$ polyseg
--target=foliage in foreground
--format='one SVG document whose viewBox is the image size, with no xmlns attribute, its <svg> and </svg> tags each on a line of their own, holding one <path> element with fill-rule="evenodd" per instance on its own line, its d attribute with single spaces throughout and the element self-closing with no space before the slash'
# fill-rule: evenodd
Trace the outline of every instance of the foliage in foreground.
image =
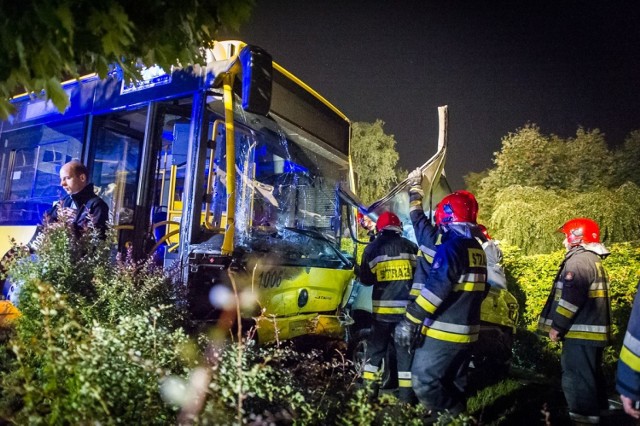
<svg viewBox="0 0 640 426">
<path fill-rule="evenodd" d="M 21 283 L 18 305 L 22 313 L 8 342 L 0 348 L 3 352 L 1 369 L 8 372 L 1 377 L 0 407 L 3 419 L 19 424 L 60 424 L 137 422 L 142 411 L 149 424 L 163 424 L 175 417 L 175 410 L 164 403 L 158 390 L 158 380 L 171 373 L 183 373 L 183 363 L 176 348 L 186 342 L 186 335 L 179 326 L 183 317 L 178 301 L 180 296 L 167 276 L 151 263 L 137 263 L 130 260 L 112 259 L 110 242 L 99 240 L 96 232 L 89 230 L 78 237 L 70 225 L 55 223 L 47 226 L 37 254 L 20 258 L 10 267 L 11 281 Z"/>
<path fill-rule="evenodd" d="M 189 338 L 182 329 L 181 295 L 168 277 L 150 262 L 137 263 L 124 259 L 113 260 L 109 245 L 89 233 L 78 239 L 65 225 L 51 225 L 36 258 L 26 257 L 12 267 L 12 278 L 24 281 L 19 303 L 24 315 L 17 323 L 10 340 L 0 347 L 0 368 L 7 373 L 0 378 L 0 420 L 18 424 L 63 424 L 68 423 L 135 424 L 254 424 L 421 425 L 425 408 L 404 406 L 388 393 L 372 404 L 357 383 L 357 373 L 350 362 L 344 359 L 342 347 L 322 350 L 290 343 L 256 349 L 248 339 L 236 343 L 221 341 L 217 330 Z M 562 252 L 541 256 L 524 256 L 517 248 L 505 248 L 505 263 L 512 291 L 520 298 L 522 326 L 515 344 L 514 364 L 559 376 L 549 368 L 557 358 L 557 350 L 529 331 L 533 326 L 552 282 Z M 438 424 L 470 424 L 511 421 L 530 408 L 516 402 L 532 385 L 508 380 L 478 391 L 468 402 L 469 414 L 453 417 L 443 413 Z M 640 244 L 612 245 L 612 255 L 604 262 L 612 282 L 613 312 L 618 339 L 624 330 L 640 268 Z M 607 362 L 612 365 L 620 348 L 616 345 L 608 354 Z M 535 400 L 540 406 L 546 402 L 546 395 Z"/>
<path fill-rule="evenodd" d="M 70 227 L 58 223 L 47 226 L 36 256 L 23 256 L 11 266 L 11 280 L 22 282 L 19 304 L 23 314 L 0 349 L 0 369 L 5 372 L 0 379 L 0 421 L 18 424 L 170 424 L 190 422 L 197 424 L 289 423 L 302 424 L 361 424 L 380 411 L 368 402 L 365 394 L 356 388 L 356 372 L 341 350 L 320 351 L 312 348 L 294 348 L 290 343 L 268 348 L 256 348 L 248 341 L 232 343 L 219 340 L 219 330 L 190 338 L 183 330 L 183 295 L 165 274 L 151 262 L 136 262 L 113 255 L 109 241 L 101 241 L 91 230 L 78 238 Z"/>
</svg>

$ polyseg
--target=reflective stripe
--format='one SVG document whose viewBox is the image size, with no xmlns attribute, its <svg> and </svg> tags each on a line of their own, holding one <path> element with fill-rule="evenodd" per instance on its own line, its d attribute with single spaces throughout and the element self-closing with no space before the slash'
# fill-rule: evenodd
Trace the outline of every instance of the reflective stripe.
<svg viewBox="0 0 640 426">
<path fill-rule="evenodd" d="M 415 200 L 410 202 L 410 213 L 418 210 L 423 211 L 423 206 L 422 208 L 421 200 Z"/>
<path fill-rule="evenodd" d="M 415 317 L 408 312 L 407 311 L 405 315 L 406 319 L 415 324 L 421 324 L 422 322 L 423 321 Z"/>
<path fill-rule="evenodd" d="M 600 422 L 600 417 L 598 416 L 588 416 L 577 414 L 578 413 L 569 412 L 570 418 L 575 421 L 578 422 L 592 424 L 599 424 Z"/>
<path fill-rule="evenodd" d="M 608 297 L 608 293 L 607 290 L 590 290 L 588 294 L 589 298 L 603 298 Z"/>
<path fill-rule="evenodd" d="M 454 292 L 461 291 L 469 292 L 478 291 L 484 291 L 486 287 L 486 283 L 484 282 L 463 282 L 465 283 L 456 284 L 453 289 Z"/>
<path fill-rule="evenodd" d="M 592 283 L 588 290 L 606 290 L 608 286 L 607 287 L 606 282 L 602 281 L 597 281 L 593 283 Z"/>
<path fill-rule="evenodd" d="M 429 256 L 432 260 L 436 253 L 436 251 L 430 248 L 423 245 L 420 245 L 419 248 L 423 255 L 428 256 Z"/>
<path fill-rule="evenodd" d="M 364 372 L 375 373 L 376 373 L 379 371 L 380 367 L 367 363 L 364 367 Z"/>
<path fill-rule="evenodd" d="M 420 283 L 413 283 L 412 287 L 410 291 L 410 295 L 416 297 L 420 294 L 424 286 L 424 284 Z"/>
<path fill-rule="evenodd" d="M 570 327 L 570 331 L 582 332 L 603 333 L 607 333 L 609 330 L 609 326 L 599 325 L 598 325 L 575 324 Z"/>
<path fill-rule="evenodd" d="M 423 334 L 424 334 L 435 339 L 457 343 L 470 343 L 476 341 L 478 338 L 478 334 L 468 335 L 459 334 L 446 332 L 429 328 L 426 328 L 426 332 L 423 327 Z"/>
<path fill-rule="evenodd" d="M 404 314 L 408 304 L 407 300 L 377 300 L 372 302 L 372 309 L 373 313 L 380 314 Z"/>
<path fill-rule="evenodd" d="M 565 337 L 570 338 L 587 340 L 596 341 L 607 341 L 609 335 L 597 332 L 575 331 L 570 330 Z"/>
<path fill-rule="evenodd" d="M 416 261 L 416 255 L 411 253 L 401 253 L 400 255 L 396 256 L 381 255 L 376 257 L 369 262 L 370 269 L 373 269 L 378 263 L 391 261 L 398 260 L 405 260 Z"/>
<path fill-rule="evenodd" d="M 484 273 L 466 273 L 468 274 L 461 275 L 459 279 L 458 278 L 458 283 L 464 283 L 468 282 L 481 283 L 479 282 L 485 283 L 486 281 L 486 274 Z"/>
<path fill-rule="evenodd" d="M 377 381 L 381 379 L 381 375 L 380 368 L 377 366 L 368 363 L 366 364 L 365 364 L 362 376 L 363 380 L 372 381 Z"/>
<path fill-rule="evenodd" d="M 624 339 L 623 344 L 631 351 L 635 354 L 640 357 L 640 340 L 636 338 L 628 331 L 626 331 Z"/>
<path fill-rule="evenodd" d="M 422 297 L 429 301 L 435 306 L 439 306 L 442 302 L 442 299 L 426 288 L 423 288 L 421 294 Z"/>
<path fill-rule="evenodd" d="M 573 312 L 559 305 L 558 305 L 556 309 L 556 312 L 561 315 L 565 317 L 570 319 L 574 316 L 575 312 Z"/>
<path fill-rule="evenodd" d="M 412 386 L 412 378 L 411 371 L 398 371 L 398 381 L 399 387 L 404 388 L 411 388 Z"/>
<path fill-rule="evenodd" d="M 376 314 L 386 315 L 390 315 L 399 314 L 401 315 L 405 313 L 406 309 L 406 307 L 373 307 L 372 312 Z"/>
<path fill-rule="evenodd" d="M 631 369 L 636 372 L 640 372 L 640 357 L 629 350 L 629 348 L 625 345 L 621 348 L 620 356 L 620 360 L 624 362 Z"/>
<path fill-rule="evenodd" d="M 564 337 L 569 338 L 597 341 L 608 341 L 609 327 L 607 326 L 595 325 L 573 324 Z M 552 323 L 552 319 L 540 318 L 538 325 L 538 330 L 545 332 L 550 330 Z"/>
<path fill-rule="evenodd" d="M 436 305 L 435 305 L 425 298 L 423 294 L 421 293 L 416 299 L 416 303 L 424 310 L 432 314 L 436 311 L 437 307 Z"/>
<path fill-rule="evenodd" d="M 547 318 L 540 318 L 539 321 L 539 326 L 550 327 L 552 323 L 552 320 Z"/>
<path fill-rule="evenodd" d="M 368 381 L 379 381 L 380 379 L 379 375 L 369 372 L 364 372 L 362 376 L 363 380 Z"/>
<path fill-rule="evenodd" d="M 398 371 L 398 378 L 401 379 L 408 379 L 410 380 L 412 376 L 411 375 L 411 371 Z"/>
<path fill-rule="evenodd" d="M 558 290 L 562 290 L 563 286 L 563 282 L 561 281 L 556 281 L 555 286 L 556 289 Z"/>
<path fill-rule="evenodd" d="M 559 301 L 558 306 L 561 306 L 570 311 L 574 313 L 580 308 L 564 299 L 563 299 Z"/>
<path fill-rule="evenodd" d="M 372 303 L 373 307 L 406 307 L 409 301 L 405 300 L 373 300 Z"/>
<path fill-rule="evenodd" d="M 480 329 L 480 325 L 464 325 L 449 323 L 438 321 L 434 321 L 427 326 L 431 329 L 436 329 L 441 331 L 454 333 L 459 334 L 477 334 Z"/>
<path fill-rule="evenodd" d="M 399 378 L 398 381 L 398 386 L 401 388 L 411 388 L 412 386 L 412 382 L 411 378 L 407 379 L 403 379 Z"/>
</svg>

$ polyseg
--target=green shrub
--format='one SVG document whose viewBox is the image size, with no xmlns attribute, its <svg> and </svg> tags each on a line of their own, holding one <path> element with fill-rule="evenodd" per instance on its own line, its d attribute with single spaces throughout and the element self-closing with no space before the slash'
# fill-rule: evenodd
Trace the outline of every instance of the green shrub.
<svg viewBox="0 0 640 426">
<path fill-rule="evenodd" d="M 549 254 L 525 256 L 517 247 L 503 247 L 505 269 L 509 283 L 509 289 L 518 299 L 521 311 L 519 327 L 530 332 L 535 332 L 539 315 L 551 290 L 556 275 L 565 253 L 563 249 Z M 610 282 L 611 311 L 613 344 L 605 353 L 605 363 L 611 368 L 617 360 L 628 321 L 632 304 L 640 277 L 640 241 L 614 244 L 609 247 L 611 254 L 602 262 L 608 274 Z M 525 340 L 521 356 L 529 359 L 522 361 L 526 364 L 540 362 L 545 363 L 558 352 L 557 345 L 547 345 L 538 352 L 530 339 Z M 524 331 L 520 336 L 525 336 Z M 516 351 L 516 362 L 518 356 Z"/>
<path fill-rule="evenodd" d="M 113 424 L 164 424 L 175 421 L 176 410 L 164 403 L 160 395 L 158 381 L 170 375 L 181 373 L 185 370 L 177 349 L 187 340 L 181 328 L 175 326 L 183 316 L 177 293 L 168 276 L 148 262 L 138 263 L 127 260 L 113 261 L 110 242 L 101 240 L 95 232 L 89 231 L 78 237 L 68 225 L 56 223 L 47 226 L 36 255 L 19 258 L 11 266 L 9 273 L 13 281 L 22 283 L 18 306 L 23 314 L 18 320 L 8 343 L 2 346 L 3 367 L 8 372 L 1 377 L 0 418 L 20 424 L 83 424 L 90 423 Z"/>
</svg>

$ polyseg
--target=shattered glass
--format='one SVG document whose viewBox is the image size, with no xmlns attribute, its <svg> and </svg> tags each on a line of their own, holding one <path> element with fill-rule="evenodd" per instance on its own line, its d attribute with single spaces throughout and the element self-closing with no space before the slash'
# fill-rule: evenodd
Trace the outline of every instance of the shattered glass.
<svg viewBox="0 0 640 426">
<path fill-rule="evenodd" d="M 313 240 L 321 241 L 324 246 L 337 242 L 344 218 L 338 204 L 336 189 L 339 185 L 348 185 L 348 162 L 312 135 L 296 128 L 277 116 L 263 117 L 237 109 L 235 137 L 236 195 L 235 228 L 235 246 L 248 251 L 275 251 L 287 258 L 314 259 L 331 257 L 335 259 L 339 256 L 333 248 L 317 247 Z M 216 136 L 215 177 L 213 184 L 213 221 L 220 225 L 224 222 L 227 195 L 226 184 L 226 153 L 224 129 L 221 125 Z M 291 229 L 313 231 L 308 235 L 295 234 Z"/>
</svg>

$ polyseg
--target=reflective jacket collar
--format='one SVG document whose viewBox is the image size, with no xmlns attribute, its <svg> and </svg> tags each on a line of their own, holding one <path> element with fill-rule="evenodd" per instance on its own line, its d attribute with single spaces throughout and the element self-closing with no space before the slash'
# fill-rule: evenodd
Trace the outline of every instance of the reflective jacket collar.
<svg viewBox="0 0 640 426">
<path fill-rule="evenodd" d="M 452 233 L 448 236 L 452 236 L 454 234 L 466 238 L 472 238 L 472 230 L 475 225 L 467 222 L 457 222 L 455 223 L 449 224 L 442 227 L 445 234 Z"/>
<path fill-rule="evenodd" d="M 606 257 L 611 253 L 602 243 L 589 243 L 587 244 L 583 244 L 572 247 L 566 252 L 565 259 L 566 259 L 572 256 L 577 253 L 588 251 L 593 253 L 604 259 Z"/>
</svg>

